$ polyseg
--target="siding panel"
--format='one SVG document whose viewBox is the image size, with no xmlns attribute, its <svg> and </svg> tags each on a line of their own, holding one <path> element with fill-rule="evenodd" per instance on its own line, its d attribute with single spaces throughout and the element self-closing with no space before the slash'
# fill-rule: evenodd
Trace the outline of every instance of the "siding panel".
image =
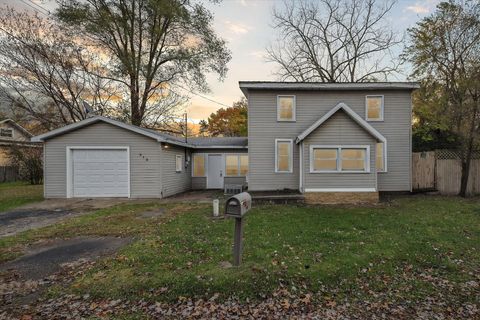
<svg viewBox="0 0 480 320">
<path fill-rule="evenodd" d="M 299 189 L 298 146 L 294 146 L 294 159 L 293 174 L 274 173 L 275 145 L 275 138 L 284 138 L 293 139 L 340 102 L 344 102 L 363 118 L 365 118 L 365 96 L 371 94 L 384 95 L 384 122 L 368 122 L 376 129 L 387 138 L 388 173 L 378 173 L 378 190 L 383 191 L 409 191 L 411 187 L 410 179 L 411 157 L 411 96 L 410 91 L 395 90 L 357 91 L 323 91 L 319 92 L 297 91 L 259 91 L 251 90 L 248 95 L 249 105 L 248 115 L 250 172 L 249 181 L 250 190 L 260 190 Z M 291 94 L 296 95 L 296 122 L 276 122 L 276 94 Z"/>
<path fill-rule="evenodd" d="M 185 165 L 185 148 L 173 146 L 169 146 L 169 149 L 161 149 L 162 169 L 162 193 L 163 197 L 173 196 L 172 195 L 190 190 L 191 186 L 191 164 L 188 165 L 186 169 L 184 165 L 181 172 L 176 172 L 176 155 L 181 155 Z M 190 157 L 190 151 L 187 151 L 187 157 Z"/>
</svg>

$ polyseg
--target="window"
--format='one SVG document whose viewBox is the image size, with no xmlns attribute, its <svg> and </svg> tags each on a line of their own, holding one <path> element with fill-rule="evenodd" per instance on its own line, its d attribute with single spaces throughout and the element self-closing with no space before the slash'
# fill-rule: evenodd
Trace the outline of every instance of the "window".
<svg viewBox="0 0 480 320">
<path fill-rule="evenodd" d="M 386 170 L 386 163 L 385 144 L 383 143 L 377 143 L 376 146 L 376 168 L 378 172 L 385 172 Z"/>
<path fill-rule="evenodd" d="M 364 149 L 350 148 L 341 149 L 341 171 L 365 171 L 366 163 L 366 150 Z"/>
<path fill-rule="evenodd" d="M 293 171 L 292 168 L 293 160 L 292 162 L 293 147 L 292 140 L 288 139 L 276 139 L 276 163 L 275 172 L 280 173 L 290 173 Z"/>
<path fill-rule="evenodd" d="M 366 120 L 369 121 L 383 121 L 384 105 L 384 97 L 382 96 L 366 96 Z"/>
<path fill-rule="evenodd" d="M 246 176 L 248 173 L 248 155 L 226 155 L 225 159 L 226 163 L 225 165 L 226 169 L 226 175 L 229 176 Z"/>
<path fill-rule="evenodd" d="M 337 171 L 338 155 L 338 149 L 318 148 L 320 149 L 313 149 L 313 167 L 315 171 Z"/>
<path fill-rule="evenodd" d="M 277 121 L 295 121 L 296 119 L 296 100 L 295 96 L 277 96 Z"/>
<path fill-rule="evenodd" d="M 310 173 L 335 172 L 370 172 L 369 161 L 369 154 L 370 146 L 311 146 L 310 155 Z"/>
<path fill-rule="evenodd" d="M 9 128 L 1 128 L 0 131 L 0 137 L 14 138 L 13 137 L 13 129 Z"/>
<path fill-rule="evenodd" d="M 205 177 L 205 158 L 203 154 L 199 155 L 198 154 L 193 156 L 193 176 L 196 177 Z"/>
<path fill-rule="evenodd" d="M 176 172 L 182 172 L 183 163 L 183 159 L 182 155 L 176 155 Z"/>
</svg>

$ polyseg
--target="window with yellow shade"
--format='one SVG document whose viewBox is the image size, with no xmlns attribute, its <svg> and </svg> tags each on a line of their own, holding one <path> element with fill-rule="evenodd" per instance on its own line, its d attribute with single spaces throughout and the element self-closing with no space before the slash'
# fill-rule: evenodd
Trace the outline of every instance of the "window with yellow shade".
<svg viewBox="0 0 480 320">
<path fill-rule="evenodd" d="M 276 139 L 276 163 L 275 172 L 280 173 L 291 173 L 293 170 L 293 162 L 292 158 L 293 148 L 293 144 L 292 146 L 293 141 L 289 139 Z"/>
<path fill-rule="evenodd" d="M 383 121 L 384 113 L 384 97 L 382 96 L 366 96 L 366 120 L 369 121 Z"/>
<path fill-rule="evenodd" d="M 322 146 L 310 146 L 310 173 L 317 173 L 340 172 L 348 172 L 357 173 L 368 172 L 370 171 L 369 160 L 369 152 L 370 148 L 368 145 L 364 146 L 333 146 L 326 145 Z"/>
<path fill-rule="evenodd" d="M 376 168 L 378 172 L 385 172 L 386 165 L 385 151 L 385 147 L 384 143 L 377 143 L 376 146 Z"/>
<path fill-rule="evenodd" d="M 204 177 L 205 175 L 205 156 L 202 154 L 198 154 L 193 156 L 193 176 L 196 177 Z"/>
<path fill-rule="evenodd" d="M 225 158 L 226 175 L 229 176 L 247 176 L 248 174 L 248 155 L 226 155 Z"/>
<path fill-rule="evenodd" d="M 296 100 L 295 96 L 277 96 L 277 121 L 295 121 L 296 119 Z"/>
</svg>

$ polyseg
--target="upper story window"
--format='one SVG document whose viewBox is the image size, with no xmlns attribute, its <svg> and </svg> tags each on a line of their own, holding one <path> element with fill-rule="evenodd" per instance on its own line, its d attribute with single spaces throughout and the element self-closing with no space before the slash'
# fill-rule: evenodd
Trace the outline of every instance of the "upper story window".
<svg viewBox="0 0 480 320">
<path fill-rule="evenodd" d="M 383 121 L 384 115 L 384 96 L 378 95 L 370 95 L 366 96 L 366 120 L 369 121 Z"/>
<path fill-rule="evenodd" d="M 183 163 L 183 159 L 182 155 L 176 155 L 176 172 L 182 172 Z"/>
<path fill-rule="evenodd" d="M 311 146 L 310 155 L 310 173 L 317 173 L 340 172 L 356 172 L 361 173 L 370 171 L 369 160 L 369 146 Z"/>
<path fill-rule="evenodd" d="M 226 155 L 225 158 L 226 175 L 229 176 L 246 176 L 248 173 L 248 155 Z"/>
<path fill-rule="evenodd" d="M 13 138 L 13 129 L 11 128 L 0 128 L 0 137 L 11 138 Z"/>
<path fill-rule="evenodd" d="M 276 139 L 275 142 L 276 143 L 275 148 L 275 162 L 276 160 L 275 172 L 280 173 L 291 173 L 293 170 L 293 141 L 290 139 Z"/>
<path fill-rule="evenodd" d="M 296 121 L 296 97 L 292 95 L 281 95 L 277 96 L 277 121 Z"/>
<path fill-rule="evenodd" d="M 197 155 L 193 155 L 193 177 L 205 177 L 206 173 L 205 164 L 205 156 L 202 154 L 195 154 Z"/>
</svg>

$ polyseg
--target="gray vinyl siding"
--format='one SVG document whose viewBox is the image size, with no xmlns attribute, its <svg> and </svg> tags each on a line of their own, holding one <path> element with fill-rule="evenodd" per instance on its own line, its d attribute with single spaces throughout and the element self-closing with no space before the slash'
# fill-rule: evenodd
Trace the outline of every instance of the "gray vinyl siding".
<svg viewBox="0 0 480 320">
<path fill-rule="evenodd" d="M 202 190 L 207 188 L 207 178 L 205 177 L 192 177 L 192 189 L 195 190 Z"/>
<path fill-rule="evenodd" d="M 375 150 L 376 140 L 369 133 L 359 126 L 343 111 L 339 111 L 328 120 L 304 140 L 304 186 L 305 189 L 314 188 L 376 188 L 375 155 Z M 310 147 L 314 145 L 366 145 L 370 146 L 370 173 L 310 173 Z"/>
<path fill-rule="evenodd" d="M 288 91 L 282 90 L 276 91 L 250 90 L 248 95 L 249 105 L 248 115 L 249 129 L 249 190 L 263 190 L 299 189 L 298 146 L 294 144 L 293 153 L 293 173 L 275 173 L 275 139 L 293 139 L 306 129 L 340 102 L 345 103 L 364 119 L 365 117 L 365 95 L 384 95 L 384 122 L 368 122 L 387 139 L 387 162 L 388 172 L 378 174 L 378 190 L 383 191 L 409 191 L 411 184 L 410 174 L 411 152 L 411 95 L 409 90 L 331 91 Z M 276 105 L 276 97 L 280 94 L 292 94 L 296 96 L 296 122 L 277 122 Z"/>
<path fill-rule="evenodd" d="M 188 165 L 186 169 L 184 165 L 181 172 L 176 172 L 176 155 L 181 155 L 185 165 L 185 148 L 173 146 L 169 146 L 166 150 L 164 147 L 161 151 L 161 155 L 162 177 L 162 193 L 163 197 L 173 196 L 172 195 L 190 190 L 191 186 L 191 165 Z M 190 151 L 187 151 L 187 157 L 191 156 L 190 155 Z"/>
<path fill-rule="evenodd" d="M 154 198 L 161 197 L 161 182 L 162 178 L 161 173 L 160 144 L 155 140 L 106 123 L 96 123 L 69 133 L 55 137 L 45 142 L 45 171 L 44 192 L 46 198 L 53 198 L 66 197 L 66 146 L 130 146 L 130 192 L 132 198 Z"/>
</svg>

